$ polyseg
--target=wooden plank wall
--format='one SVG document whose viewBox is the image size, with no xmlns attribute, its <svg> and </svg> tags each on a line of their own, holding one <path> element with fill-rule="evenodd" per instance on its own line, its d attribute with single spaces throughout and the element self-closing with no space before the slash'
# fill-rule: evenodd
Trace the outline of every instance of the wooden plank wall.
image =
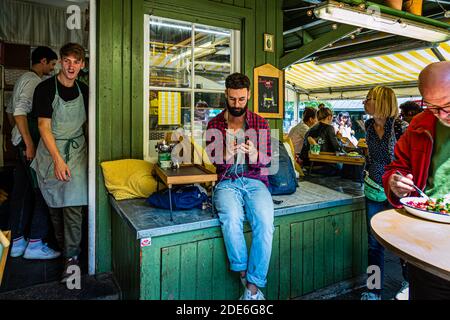
<svg viewBox="0 0 450 320">
<path fill-rule="evenodd" d="M 367 265 L 367 234 L 364 208 L 346 206 L 276 218 L 272 254 L 269 271 L 267 287 L 262 290 L 268 299 L 289 299 L 301 296 L 336 283 L 365 273 Z M 240 283 L 238 273 L 230 272 L 225 248 L 219 227 L 158 238 L 154 238 L 152 246 L 143 250 L 141 287 L 145 288 L 140 299 L 237 299 L 242 293 L 242 287 Z M 247 225 L 245 234 L 248 248 L 251 244 L 251 231 Z"/>
<path fill-rule="evenodd" d="M 126 300 L 134 300 L 139 299 L 140 293 L 138 289 L 140 284 L 140 242 L 138 241 L 128 225 L 122 221 L 118 214 L 113 214 L 112 219 L 112 232 L 116 235 L 113 239 L 112 244 L 112 263 L 115 277 L 120 285 L 122 298 Z"/>
<path fill-rule="evenodd" d="M 219 20 L 225 23 L 227 19 L 239 19 L 242 23 L 242 70 L 253 80 L 253 68 L 266 63 L 270 63 L 276 66 L 283 51 L 281 0 L 163 0 L 155 1 L 133 0 L 98 0 L 97 36 L 98 40 L 97 107 L 96 169 L 97 175 L 96 191 L 97 195 L 96 208 L 96 272 L 106 272 L 111 270 L 111 213 L 100 165 L 102 161 L 130 158 L 143 159 L 143 153 L 143 17 L 145 13 L 161 14 L 167 7 L 181 16 L 189 14 L 198 17 L 200 22 L 216 25 Z M 276 53 L 263 53 L 263 33 L 271 33 L 275 35 L 276 43 Z M 282 131 L 282 120 L 269 120 L 271 128 Z"/>
</svg>

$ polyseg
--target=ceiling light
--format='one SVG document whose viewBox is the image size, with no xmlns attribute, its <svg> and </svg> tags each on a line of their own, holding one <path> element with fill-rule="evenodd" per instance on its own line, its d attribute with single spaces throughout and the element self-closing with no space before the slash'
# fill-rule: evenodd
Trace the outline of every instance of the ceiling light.
<svg viewBox="0 0 450 320">
<path fill-rule="evenodd" d="M 405 19 L 399 19 L 399 17 L 378 12 L 372 14 L 360 9 L 358 6 L 354 7 L 333 1 L 329 1 L 324 4 L 319 6 L 314 9 L 314 13 L 317 18 L 362 27 L 369 29 L 381 31 L 406 37 L 432 42 L 443 42 L 450 39 L 450 31 L 446 29 L 433 26 L 423 23 Z"/>
</svg>

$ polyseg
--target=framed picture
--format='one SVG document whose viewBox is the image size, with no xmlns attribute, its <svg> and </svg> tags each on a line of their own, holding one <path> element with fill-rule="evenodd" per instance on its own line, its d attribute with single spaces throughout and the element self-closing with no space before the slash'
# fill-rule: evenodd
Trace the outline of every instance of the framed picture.
<svg viewBox="0 0 450 320">
<path fill-rule="evenodd" d="M 264 36 L 264 51 L 269 52 L 274 52 L 274 35 L 265 33 Z"/>
<path fill-rule="evenodd" d="M 280 70 L 270 64 L 266 64 L 254 69 L 254 112 L 265 118 L 275 118 L 282 119 L 284 115 L 284 73 Z"/>
</svg>

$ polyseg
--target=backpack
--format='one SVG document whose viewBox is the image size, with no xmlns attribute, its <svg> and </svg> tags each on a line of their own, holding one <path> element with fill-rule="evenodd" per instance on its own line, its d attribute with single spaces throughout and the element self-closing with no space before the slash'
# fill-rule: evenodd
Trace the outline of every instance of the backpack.
<svg viewBox="0 0 450 320">
<path fill-rule="evenodd" d="M 272 154 L 271 167 L 269 170 L 269 174 L 268 178 L 269 182 L 269 190 L 272 195 L 284 195 L 291 194 L 295 192 L 298 185 L 294 168 L 290 157 L 283 143 L 277 139 L 271 137 Z M 274 165 L 272 166 L 272 162 L 276 163 L 278 160 L 278 166 Z"/>
<path fill-rule="evenodd" d="M 173 210 L 185 210 L 190 209 L 197 208 L 201 209 L 203 202 L 208 202 L 208 197 L 204 189 L 199 187 L 195 185 L 187 185 L 174 188 L 171 193 L 172 202 L 172 206 Z M 148 204 L 154 207 L 165 209 L 170 209 L 169 194 L 169 190 L 168 189 L 156 192 L 155 192 L 146 200 L 147 204 Z"/>
</svg>

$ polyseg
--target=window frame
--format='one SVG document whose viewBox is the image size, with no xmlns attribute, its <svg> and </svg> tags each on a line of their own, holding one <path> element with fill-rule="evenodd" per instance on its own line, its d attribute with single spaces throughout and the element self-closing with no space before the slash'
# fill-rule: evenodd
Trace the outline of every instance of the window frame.
<svg viewBox="0 0 450 320">
<path fill-rule="evenodd" d="M 195 85 L 195 64 L 194 55 L 196 26 L 216 27 L 213 24 L 197 23 L 191 21 L 167 18 L 163 16 L 146 14 L 144 16 L 144 60 L 143 85 L 144 94 L 143 109 L 144 126 L 143 141 L 144 145 L 143 150 L 143 156 L 144 160 L 149 161 L 153 163 L 157 163 L 157 156 L 151 155 L 150 140 L 149 118 L 150 114 L 150 91 L 162 91 L 185 92 L 191 93 L 190 104 L 190 127 L 189 134 L 192 138 L 195 121 L 194 113 L 195 111 L 195 95 L 198 93 L 212 93 L 223 94 L 225 90 L 225 86 L 222 90 L 216 89 L 197 89 Z M 150 86 L 150 50 L 147 49 L 150 42 L 150 24 L 151 18 L 159 18 L 165 21 L 177 23 L 178 22 L 189 23 L 191 26 L 191 54 L 193 63 L 191 65 L 190 88 L 176 87 L 172 87 Z M 221 27 L 231 31 L 230 46 L 230 55 L 231 73 L 240 71 L 241 67 L 241 30 L 227 28 Z"/>
</svg>

